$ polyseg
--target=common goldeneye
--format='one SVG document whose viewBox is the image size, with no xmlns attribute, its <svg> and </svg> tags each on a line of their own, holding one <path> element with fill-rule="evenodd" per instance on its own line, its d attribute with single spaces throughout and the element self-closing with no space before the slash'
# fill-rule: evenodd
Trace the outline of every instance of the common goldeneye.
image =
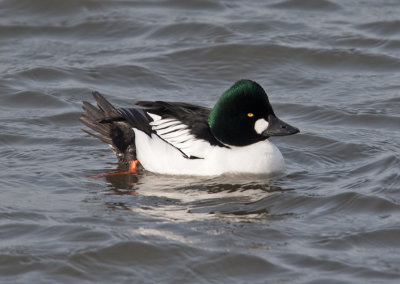
<svg viewBox="0 0 400 284">
<path fill-rule="evenodd" d="M 136 165 L 140 164 L 147 170 L 156 173 L 178 175 L 201 175 L 206 176 L 219 175 L 225 173 L 241 173 L 264 174 L 278 173 L 284 171 L 284 160 L 278 148 L 266 139 L 272 136 L 292 135 L 299 132 L 298 128 L 293 127 L 277 118 L 263 88 L 256 82 L 249 80 L 240 80 L 224 92 L 212 109 L 183 102 L 145 101 L 140 101 L 132 108 L 116 108 L 112 105 L 98 92 L 93 92 L 98 108 L 85 101 L 83 103 L 84 112 L 80 119 L 86 126 L 99 133 L 94 133 L 84 129 L 87 133 L 109 144 L 121 163 L 130 164 L 133 171 Z"/>
</svg>

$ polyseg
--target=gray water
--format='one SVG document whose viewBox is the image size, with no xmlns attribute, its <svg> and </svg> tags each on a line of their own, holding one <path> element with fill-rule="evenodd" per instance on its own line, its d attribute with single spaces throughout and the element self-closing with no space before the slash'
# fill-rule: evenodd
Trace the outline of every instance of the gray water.
<svg viewBox="0 0 400 284">
<path fill-rule="evenodd" d="M 400 269 L 400 1 L 291 0 L 249 1 L 205 0 L 125 1 L 97 0 L 2 0 L 0 7 L 0 283 L 399 283 Z M 92 176 L 119 171 L 115 156 L 106 145 L 80 131 L 81 100 L 93 101 L 91 91 L 98 90 L 117 106 L 126 107 L 138 100 L 164 100 L 189 102 L 211 107 L 224 90 L 240 78 L 253 79 L 265 87 L 277 116 L 302 130 L 298 135 L 271 139 L 281 150 L 287 165 L 286 174 L 280 177 L 228 176 L 208 178 L 162 176 L 146 172 L 131 175 L 97 178 Z"/>
</svg>

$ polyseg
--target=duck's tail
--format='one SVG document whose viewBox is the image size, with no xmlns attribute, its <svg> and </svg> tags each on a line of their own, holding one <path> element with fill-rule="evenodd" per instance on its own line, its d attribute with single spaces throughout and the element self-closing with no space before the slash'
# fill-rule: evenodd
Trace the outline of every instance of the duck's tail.
<svg viewBox="0 0 400 284">
<path fill-rule="evenodd" d="M 86 101 L 83 102 L 83 108 L 84 112 L 80 118 L 81 122 L 91 129 L 97 132 L 95 133 L 85 129 L 81 129 L 85 132 L 108 144 L 116 155 L 120 163 L 128 164 L 132 161 L 136 160 L 135 135 L 131 127 L 121 113 L 98 92 L 92 92 L 93 96 L 97 103 L 98 108 Z"/>
</svg>

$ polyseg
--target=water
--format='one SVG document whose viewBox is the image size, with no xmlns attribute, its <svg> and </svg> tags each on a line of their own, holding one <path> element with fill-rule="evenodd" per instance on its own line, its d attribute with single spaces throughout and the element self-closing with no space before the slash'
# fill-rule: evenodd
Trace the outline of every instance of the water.
<svg viewBox="0 0 400 284">
<path fill-rule="evenodd" d="M 173 0 L 161 1 L 105 1 L 2 0 L 0 4 L 0 162 L 0 283 L 93 283 L 320 283 L 398 283 L 400 276 L 400 40 L 399 1 L 324 0 L 224 1 Z M 270 139 L 282 150 L 287 166 L 286 175 L 278 178 L 238 176 L 206 178 L 161 176 L 145 172 L 137 176 L 93 177 L 117 169 L 116 159 L 107 146 L 82 132 L 79 120 L 82 99 L 92 101 L 91 90 L 97 90 L 118 106 L 127 106 L 140 99 L 182 101 L 212 106 L 221 93 L 235 81 L 242 78 L 254 79 L 265 87 L 278 116 L 301 130 L 299 135 Z"/>
</svg>

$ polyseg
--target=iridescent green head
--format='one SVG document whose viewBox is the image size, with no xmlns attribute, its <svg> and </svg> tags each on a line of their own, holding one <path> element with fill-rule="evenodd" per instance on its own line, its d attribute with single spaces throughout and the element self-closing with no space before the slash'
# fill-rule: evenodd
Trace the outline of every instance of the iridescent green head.
<svg viewBox="0 0 400 284">
<path fill-rule="evenodd" d="M 300 131 L 298 129 L 287 124 L 277 118 L 270 104 L 266 93 L 262 87 L 256 82 L 249 80 L 239 80 L 226 91 L 222 95 L 210 113 L 208 121 L 212 134 L 221 142 L 226 145 L 235 146 L 246 146 L 266 139 L 271 136 L 278 136 L 294 134 Z"/>
</svg>

